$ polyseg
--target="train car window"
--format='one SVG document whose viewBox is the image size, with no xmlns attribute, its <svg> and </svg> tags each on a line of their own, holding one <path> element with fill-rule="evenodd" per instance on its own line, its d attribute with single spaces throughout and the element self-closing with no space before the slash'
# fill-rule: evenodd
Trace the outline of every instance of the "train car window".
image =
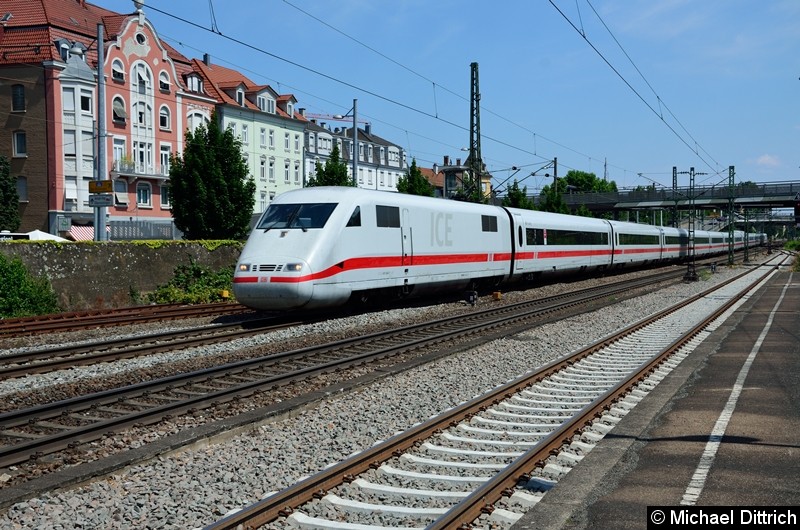
<svg viewBox="0 0 800 530">
<path fill-rule="evenodd" d="M 686 246 L 688 243 L 688 236 L 665 236 L 665 243 L 671 245 L 679 245 Z"/>
<path fill-rule="evenodd" d="M 399 208 L 390 206 L 376 205 L 376 209 L 377 227 L 400 227 L 400 221 Z"/>
<path fill-rule="evenodd" d="M 272 204 L 268 208 L 257 225 L 257 229 L 267 230 L 274 229 L 302 229 L 302 230 L 323 228 L 332 213 L 336 207 L 336 203 L 274 204 Z"/>
<path fill-rule="evenodd" d="M 621 233 L 619 236 L 619 241 L 620 245 L 659 245 L 659 238 L 657 235 L 635 234 L 627 234 Z"/>
<path fill-rule="evenodd" d="M 530 228 L 526 228 L 525 232 L 526 236 L 526 245 L 536 245 L 538 240 L 543 240 L 541 237 L 537 238 L 537 232 L 541 232 L 541 230 L 534 229 Z"/>
<path fill-rule="evenodd" d="M 487 232 L 498 232 L 497 217 L 493 216 L 482 215 L 481 217 L 482 227 L 482 231 Z"/>
<path fill-rule="evenodd" d="M 356 205 L 356 207 L 347 223 L 346 227 L 356 227 L 356 226 L 360 227 L 361 225 L 360 207 Z"/>
<path fill-rule="evenodd" d="M 567 230 L 547 230 L 547 245 L 608 245 L 608 234 L 604 232 L 586 232 Z"/>
<path fill-rule="evenodd" d="M 518 227 L 518 245 L 521 246 L 523 245 L 523 234 L 522 227 Z"/>
</svg>

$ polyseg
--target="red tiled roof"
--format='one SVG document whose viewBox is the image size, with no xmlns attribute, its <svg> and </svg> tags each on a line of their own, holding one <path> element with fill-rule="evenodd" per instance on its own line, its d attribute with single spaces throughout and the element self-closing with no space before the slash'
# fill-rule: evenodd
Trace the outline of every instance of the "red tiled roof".
<svg viewBox="0 0 800 530">
<path fill-rule="evenodd" d="M 444 186 L 444 176 L 442 172 L 435 173 L 431 168 L 418 167 L 422 175 L 433 185 L 440 188 Z"/>
<path fill-rule="evenodd" d="M 138 16 L 136 13 L 120 14 L 89 3 L 84 0 L 1 0 L 0 12 L 11 13 L 12 17 L 0 32 L 0 50 L 5 51 L 5 56 L 0 55 L 0 64 L 11 64 L 60 60 L 60 54 L 53 44 L 55 40 L 62 38 L 83 43 L 89 49 L 87 60 L 90 64 L 96 65 L 97 49 L 94 43 L 97 33 L 97 24 L 103 23 L 108 40 L 114 39 L 124 27 L 129 17 Z M 187 59 L 173 48 L 162 41 L 170 57 L 174 60 L 189 63 Z M 35 53 L 38 45 L 40 53 Z"/>
</svg>

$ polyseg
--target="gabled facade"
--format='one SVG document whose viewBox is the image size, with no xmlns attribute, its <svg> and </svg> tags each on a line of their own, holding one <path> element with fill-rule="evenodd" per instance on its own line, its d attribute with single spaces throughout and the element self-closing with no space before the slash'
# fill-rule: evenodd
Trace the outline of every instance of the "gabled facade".
<svg viewBox="0 0 800 530">
<path fill-rule="evenodd" d="M 399 178 L 406 175 L 408 169 L 406 152 L 399 146 L 372 133 L 371 126 L 368 122 L 364 127 L 358 129 L 358 172 L 356 183 L 358 187 L 386 191 L 397 191 L 397 183 Z M 323 124 L 311 122 L 306 129 L 306 142 L 308 149 L 306 156 L 307 179 L 315 175 L 317 162 L 324 166 L 330 155 L 334 142 L 339 146 L 340 158 L 348 166 L 348 174 L 352 177 L 353 137 L 352 128 L 326 128 Z"/>
<path fill-rule="evenodd" d="M 243 154 L 249 169 L 249 174 L 256 184 L 254 215 L 263 212 L 275 196 L 285 191 L 303 187 L 303 159 L 305 147 L 304 129 L 308 122 L 296 108 L 297 100 L 293 95 L 280 95 L 267 85 L 257 85 L 237 71 L 212 63 L 210 56 L 205 55 L 203 60 L 193 60 L 192 65 L 195 72 L 204 80 L 206 89 L 217 102 L 217 116 L 223 128 L 230 128 L 241 141 Z"/>
<path fill-rule="evenodd" d="M 0 106 L 12 107 L 10 138 L 0 139 L 0 149 L 12 159 L 12 175 L 17 176 L 24 230 L 42 229 L 54 234 L 69 235 L 79 232 L 74 228 L 94 221 L 96 210 L 90 203 L 89 182 L 98 178 L 113 180 L 113 204 L 105 209 L 108 224 L 122 233 L 144 223 L 165 237 L 172 237 L 168 174 L 170 156 L 182 150 L 185 129 L 208 120 L 215 103 L 208 95 L 185 85 L 191 69 L 189 60 L 162 41 L 141 10 L 124 16 L 79 0 L 5 0 L 2 5 L 7 21 L 0 31 L 0 46 L 7 51 L 0 56 L 0 67 L 5 77 L 16 80 L 10 90 L 0 90 Z M 102 129 L 105 133 L 106 166 L 96 170 L 98 151 L 97 137 Z M 98 26 L 102 27 L 103 64 L 98 64 Z M 105 125 L 99 123 L 98 105 L 104 105 Z M 130 237 L 159 237 L 139 230 Z M 104 101 L 100 101 L 99 83 L 105 88 Z"/>
</svg>

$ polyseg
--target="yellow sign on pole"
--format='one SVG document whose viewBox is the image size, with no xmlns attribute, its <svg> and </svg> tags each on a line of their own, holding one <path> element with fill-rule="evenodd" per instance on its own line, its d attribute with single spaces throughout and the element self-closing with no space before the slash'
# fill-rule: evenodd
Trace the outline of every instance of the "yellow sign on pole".
<svg viewBox="0 0 800 530">
<path fill-rule="evenodd" d="M 88 188 L 90 193 L 113 193 L 113 180 L 93 180 L 89 182 Z"/>
</svg>

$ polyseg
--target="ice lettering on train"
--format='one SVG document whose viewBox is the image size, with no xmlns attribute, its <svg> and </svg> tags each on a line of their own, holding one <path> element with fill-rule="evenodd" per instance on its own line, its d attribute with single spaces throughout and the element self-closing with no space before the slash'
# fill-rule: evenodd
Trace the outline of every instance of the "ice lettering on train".
<svg viewBox="0 0 800 530">
<path fill-rule="evenodd" d="M 431 213 L 431 246 L 448 247 L 452 246 L 452 214 L 436 213 Z"/>
</svg>

